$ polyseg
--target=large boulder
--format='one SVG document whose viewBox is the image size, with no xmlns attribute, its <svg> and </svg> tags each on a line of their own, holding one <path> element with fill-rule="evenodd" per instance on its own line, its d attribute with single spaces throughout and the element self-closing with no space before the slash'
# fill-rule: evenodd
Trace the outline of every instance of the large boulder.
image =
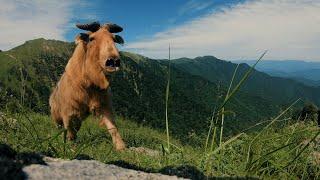
<svg viewBox="0 0 320 180">
<path fill-rule="evenodd" d="M 27 179 L 35 180 L 42 179 L 91 179 L 89 180 L 98 179 L 134 179 L 138 180 L 149 179 L 158 179 L 162 180 L 173 179 L 182 179 L 175 176 L 171 176 L 154 173 L 149 173 L 128 169 L 122 168 L 115 165 L 111 165 L 102 163 L 94 160 L 67 160 L 55 159 L 46 157 L 44 159 L 47 165 L 35 164 L 23 167 L 23 170 L 25 172 Z"/>
</svg>

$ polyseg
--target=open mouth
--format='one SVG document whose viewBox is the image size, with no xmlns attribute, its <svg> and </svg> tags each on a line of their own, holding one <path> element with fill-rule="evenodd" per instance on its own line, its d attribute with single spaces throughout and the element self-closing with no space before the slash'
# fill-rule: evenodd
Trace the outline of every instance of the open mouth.
<svg viewBox="0 0 320 180">
<path fill-rule="evenodd" d="M 107 59 L 105 64 L 107 71 L 112 71 L 110 72 L 118 71 L 120 68 L 120 59 Z"/>
</svg>

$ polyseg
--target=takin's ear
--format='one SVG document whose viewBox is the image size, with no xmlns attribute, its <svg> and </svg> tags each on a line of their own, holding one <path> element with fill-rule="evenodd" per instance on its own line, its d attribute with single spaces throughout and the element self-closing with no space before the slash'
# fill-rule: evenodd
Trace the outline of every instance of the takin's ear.
<svg viewBox="0 0 320 180">
<path fill-rule="evenodd" d="M 113 38 L 115 43 L 117 43 L 123 45 L 124 43 L 124 41 L 122 37 L 118 35 L 114 35 Z"/>
<path fill-rule="evenodd" d="M 77 44 L 82 41 L 84 42 L 88 42 L 89 40 L 89 34 L 84 33 L 80 33 L 76 38 L 75 40 L 75 44 Z"/>
<path fill-rule="evenodd" d="M 104 24 L 104 27 L 111 33 L 118 33 L 122 31 L 123 29 L 123 28 L 116 24 L 111 23 L 108 23 Z"/>
</svg>

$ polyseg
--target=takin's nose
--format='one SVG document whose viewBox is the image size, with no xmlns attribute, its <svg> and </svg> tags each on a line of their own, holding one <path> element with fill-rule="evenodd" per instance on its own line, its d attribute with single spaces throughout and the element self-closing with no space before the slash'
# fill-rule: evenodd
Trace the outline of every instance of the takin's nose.
<svg viewBox="0 0 320 180">
<path fill-rule="evenodd" d="M 110 58 L 109 60 L 108 58 L 105 64 L 107 67 L 120 67 L 120 59 Z"/>
</svg>

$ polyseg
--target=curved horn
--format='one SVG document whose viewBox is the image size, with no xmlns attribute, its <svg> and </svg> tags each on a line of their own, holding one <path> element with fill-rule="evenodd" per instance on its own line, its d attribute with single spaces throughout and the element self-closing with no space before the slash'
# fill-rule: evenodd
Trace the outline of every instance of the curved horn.
<svg viewBox="0 0 320 180">
<path fill-rule="evenodd" d="M 93 32 L 97 32 L 95 31 L 99 30 L 100 26 L 100 23 L 98 22 L 93 22 L 89 24 L 76 24 L 76 27 L 80 28 L 78 29 L 87 30 Z"/>
<path fill-rule="evenodd" d="M 110 23 L 108 23 L 104 25 L 108 30 L 110 33 L 117 33 L 122 31 L 123 29 L 123 28 L 116 24 Z"/>
<path fill-rule="evenodd" d="M 124 44 L 124 41 L 122 37 L 118 35 L 113 35 L 114 42 L 122 45 Z"/>
</svg>

